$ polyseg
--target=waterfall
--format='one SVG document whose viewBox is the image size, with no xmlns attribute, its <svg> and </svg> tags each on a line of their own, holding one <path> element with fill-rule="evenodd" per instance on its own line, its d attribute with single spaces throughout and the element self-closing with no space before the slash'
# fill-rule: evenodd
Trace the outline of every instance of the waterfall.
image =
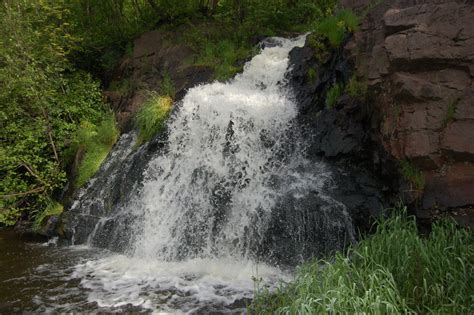
<svg viewBox="0 0 474 315">
<path fill-rule="evenodd" d="M 258 262 L 263 262 L 258 275 L 275 279 L 284 275 L 277 267 L 293 265 L 310 257 L 343 247 L 354 239 L 353 226 L 343 204 L 331 197 L 330 190 L 334 185 L 329 167 L 323 163 L 311 163 L 304 158 L 304 142 L 295 126 L 297 112 L 292 92 L 287 83 L 290 50 L 304 45 L 305 35 L 294 39 L 274 38 L 265 40 L 261 52 L 245 65 L 243 72 L 227 82 L 216 82 L 195 87 L 189 90 L 167 125 L 167 139 L 158 138 L 138 150 L 133 151 L 134 134 L 124 135 L 101 170 L 81 193 L 68 214 L 73 238 L 76 243 L 87 242 L 92 246 L 104 247 L 127 254 L 78 266 L 77 274 L 85 278 L 83 285 L 97 289 L 95 299 L 103 302 L 115 294 L 105 289 L 107 281 L 129 294 L 139 283 L 179 292 L 195 292 L 187 286 L 197 285 L 198 296 L 205 292 L 226 305 L 251 295 L 252 284 L 251 279 Z M 137 279 L 132 286 L 121 277 L 129 272 Z M 134 290 L 137 304 L 146 302 Z"/>
</svg>

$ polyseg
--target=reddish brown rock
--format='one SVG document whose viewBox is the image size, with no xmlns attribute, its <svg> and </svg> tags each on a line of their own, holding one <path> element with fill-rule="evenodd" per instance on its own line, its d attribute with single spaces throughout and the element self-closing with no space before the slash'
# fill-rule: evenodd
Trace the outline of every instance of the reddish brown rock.
<svg viewBox="0 0 474 315">
<path fill-rule="evenodd" d="M 474 161 L 474 120 L 466 121 L 465 119 L 460 121 L 456 121 L 448 125 L 442 137 L 441 146 L 444 151 L 452 157 L 458 160 Z M 474 189 L 473 194 L 474 196 Z"/>
<path fill-rule="evenodd" d="M 474 6 L 471 2 L 455 1 L 417 1 L 394 0 L 382 2 L 372 8 L 362 22 L 360 30 L 346 47 L 354 47 L 350 55 L 356 55 L 355 65 L 359 74 L 367 77 L 375 109 L 380 112 L 380 139 L 391 155 L 397 159 L 409 159 L 424 173 L 426 180 L 422 209 L 466 207 L 470 209 L 474 206 L 474 115 L 473 89 L 474 85 Z M 361 12 L 364 5 L 369 5 L 371 1 L 342 0 L 343 5 Z"/>
<path fill-rule="evenodd" d="M 445 167 L 441 170 L 426 173 L 426 184 L 425 193 L 423 199 L 423 207 L 428 208 L 461 207 L 466 207 L 474 204 L 474 164 L 465 162 L 466 163 L 457 163 Z"/>
</svg>

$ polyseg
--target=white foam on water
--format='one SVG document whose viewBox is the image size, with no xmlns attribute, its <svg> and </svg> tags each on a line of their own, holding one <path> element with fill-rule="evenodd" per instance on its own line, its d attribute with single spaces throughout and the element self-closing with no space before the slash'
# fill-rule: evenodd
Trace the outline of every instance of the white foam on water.
<svg viewBox="0 0 474 315">
<path fill-rule="evenodd" d="M 193 259 L 176 262 L 169 262 L 139 258 L 132 258 L 122 255 L 113 255 L 101 259 L 90 261 L 77 265 L 71 277 L 81 279 L 81 287 L 91 290 L 87 302 L 95 302 L 99 307 L 108 308 L 116 308 L 131 305 L 153 310 L 171 312 L 186 312 L 195 311 L 204 306 L 213 306 L 217 309 L 229 306 L 236 302 L 252 298 L 257 284 L 261 287 L 266 286 L 271 290 L 282 281 L 290 280 L 290 275 L 274 267 L 249 261 L 230 259 Z M 239 307 L 245 309 L 245 300 Z"/>
</svg>

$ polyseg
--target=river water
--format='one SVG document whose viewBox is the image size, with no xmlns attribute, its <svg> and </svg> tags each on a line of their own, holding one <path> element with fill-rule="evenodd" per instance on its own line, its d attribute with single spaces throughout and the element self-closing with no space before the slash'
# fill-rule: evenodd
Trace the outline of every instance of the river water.
<svg viewBox="0 0 474 315">
<path fill-rule="evenodd" d="M 200 314 L 215 313 L 238 314 L 246 312 L 247 306 L 250 303 L 259 278 L 271 288 L 278 284 L 280 280 L 289 279 L 289 275 L 275 268 L 250 262 L 224 261 L 219 262 L 195 259 L 177 263 L 137 260 L 103 250 L 80 246 L 57 246 L 55 239 L 47 242 L 20 236 L 9 230 L 1 230 L 0 238 L 0 314 L 23 313 L 106 312 L 159 313 L 195 313 Z M 260 287 L 266 285 L 260 281 Z"/>
</svg>

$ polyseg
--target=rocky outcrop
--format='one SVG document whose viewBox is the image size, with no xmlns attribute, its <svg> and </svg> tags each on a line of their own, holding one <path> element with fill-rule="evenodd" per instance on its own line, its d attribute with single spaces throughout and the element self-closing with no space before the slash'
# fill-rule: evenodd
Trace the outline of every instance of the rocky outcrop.
<svg viewBox="0 0 474 315">
<path fill-rule="evenodd" d="M 133 50 L 130 55 L 123 58 L 119 66 L 110 75 L 109 89 L 103 93 L 105 97 L 117 114 L 117 120 L 122 131 L 128 130 L 132 127 L 130 123 L 134 114 L 145 100 L 150 91 L 161 92 L 164 81 L 168 80 L 172 85 L 177 101 L 184 96 L 186 90 L 198 84 L 209 81 L 213 76 L 213 70 L 209 67 L 194 65 L 193 61 L 197 53 L 185 43 L 177 40 L 179 30 L 172 32 L 155 30 L 143 34 L 134 41 Z"/>
<path fill-rule="evenodd" d="M 330 108 L 326 105 L 328 91 L 336 84 L 347 85 L 352 75 L 352 68 L 343 49 L 333 49 L 327 44 L 328 51 L 323 54 L 317 52 L 308 41 L 303 48 L 295 48 L 290 55 L 290 61 L 292 65 L 291 81 L 299 109 L 298 124 L 302 129 L 305 142 L 305 156 L 316 163 L 321 160 L 325 161 L 331 168 L 336 186 L 333 191 L 333 197 L 343 203 L 358 229 L 367 231 L 371 226 L 370 218 L 378 216 L 383 209 L 389 206 L 395 194 L 397 184 L 396 168 L 376 137 L 377 131 L 376 116 L 373 111 L 369 110 L 364 102 L 351 97 L 343 91 L 334 106 Z"/>
<path fill-rule="evenodd" d="M 417 199 L 417 216 L 430 218 L 447 209 L 459 209 L 451 212 L 473 216 L 474 194 L 474 108 L 473 99 L 474 53 L 474 5 L 467 1 L 419 1 L 396 0 L 382 2 L 369 10 L 362 22 L 361 29 L 345 47 L 350 62 L 354 64 L 358 75 L 367 80 L 374 108 L 380 115 L 379 139 L 389 154 L 398 160 L 407 160 L 422 172 L 425 184 L 421 194 L 409 188 L 408 197 Z M 342 5 L 362 12 L 371 1 L 356 0 L 344 0 Z M 467 218 L 460 218 L 463 223 L 468 222 Z"/>
</svg>

